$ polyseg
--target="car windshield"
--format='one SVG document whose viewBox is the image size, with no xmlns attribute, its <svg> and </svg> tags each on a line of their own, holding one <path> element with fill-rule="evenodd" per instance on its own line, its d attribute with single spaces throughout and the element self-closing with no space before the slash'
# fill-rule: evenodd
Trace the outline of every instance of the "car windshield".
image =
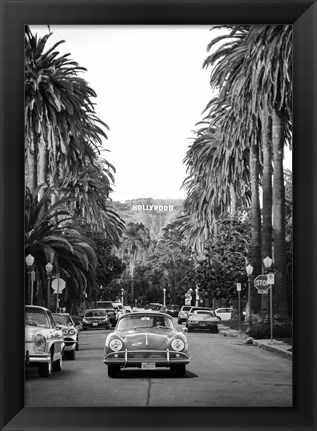
<svg viewBox="0 0 317 431">
<path fill-rule="evenodd" d="M 62 316 L 65 320 L 67 323 L 67 324 L 74 325 L 74 323 L 70 315 L 68 314 L 63 314 Z"/>
<path fill-rule="evenodd" d="M 152 315 L 130 315 L 126 316 L 119 321 L 117 329 L 120 330 L 133 330 L 139 328 L 164 328 L 173 329 L 173 325 L 172 320 L 164 316 Z"/>
<path fill-rule="evenodd" d="M 107 315 L 105 314 L 107 314 L 105 310 L 88 310 L 87 312 L 86 310 L 85 317 L 102 317 Z"/>
<path fill-rule="evenodd" d="M 34 326 L 38 327 L 49 328 L 50 326 L 49 320 L 45 311 L 40 309 L 31 308 L 26 310 L 25 315 L 25 324 L 28 326 Z"/>
<path fill-rule="evenodd" d="M 62 325 L 67 326 L 67 323 L 65 318 L 64 317 L 64 316 L 56 314 L 53 314 L 55 322 L 58 324 Z"/>
</svg>

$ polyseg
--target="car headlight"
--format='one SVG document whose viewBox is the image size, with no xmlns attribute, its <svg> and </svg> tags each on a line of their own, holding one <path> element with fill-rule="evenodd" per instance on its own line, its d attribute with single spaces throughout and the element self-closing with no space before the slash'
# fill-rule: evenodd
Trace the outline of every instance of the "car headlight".
<svg viewBox="0 0 317 431">
<path fill-rule="evenodd" d="M 46 344 L 46 340 L 44 336 L 41 334 L 37 334 L 34 336 L 33 343 L 34 341 L 35 350 L 45 351 Z"/>
<path fill-rule="evenodd" d="M 88 320 L 85 318 L 83 318 L 83 323 L 88 323 Z"/>
<path fill-rule="evenodd" d="M 63 335 L 67 335 L 68 333 L 68 329 L 63 329 Z"/>
<path fill-rule="evenodd" d="M 71 328 L 68 330 L 68 334 L 72 336 L 73 334 L 74 336 L 76 332 L 75 331 L 73 328 Z"/>
<path fill-rule="evenodd" d="M 122 342 L 118 339 L 116 339 L 118 338 L 111 340 L 109 344 L 110 349 L 114 351 L 118 351 L 121 350 L 122 346 Z"/>
<path fill-rule="evenodd" d="M 185 346 L 184 342 L 180 339 L 177 338 L 172 341 L 171 346 L 175 351 L 179 351 L 183 350 Z"/>
</svg>

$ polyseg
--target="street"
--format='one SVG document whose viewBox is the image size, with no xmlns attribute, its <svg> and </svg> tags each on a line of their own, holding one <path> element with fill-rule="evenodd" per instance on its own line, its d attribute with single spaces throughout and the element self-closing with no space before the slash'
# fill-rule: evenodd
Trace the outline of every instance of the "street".
<svg viewBox="0 0 317 431">
<path fill-rule="evenodd" d="M 242 339 L 222 337 L 222 335 L 205 332 L 186 333 L 191 353 L 191 363 L 187 366 L 185 377 L 180 378 L 170 374 L 169 370 L 163 369 L 152 371 L 133 369 L 122 370 L 118 378 L 110 379 L 107 375 L 107 367 L 103 363 L 103 346 L 108 330 L 80 331 L 79 340 L 79 348 L 74 361 L 64 359 L 62 372 L 53 372 L 49 378 L 39 378 L 36 368 L 26 370 L 25 381 L 25 406 L 44 407 L 100 407 L 125 406 L 221 407 L 292 407 L 292 362 L 252 345 L 245 344 Z M 181 325 L 175 325 L 181 329 Z"/>
</svg>

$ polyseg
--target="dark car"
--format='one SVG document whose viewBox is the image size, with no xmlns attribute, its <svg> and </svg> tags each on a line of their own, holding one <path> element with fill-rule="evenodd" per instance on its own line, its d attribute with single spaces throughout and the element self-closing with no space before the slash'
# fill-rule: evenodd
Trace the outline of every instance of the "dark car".
<svg viewBox="0 0 317 431">
<path fill-rule="evenodd" d="M 83 330 L 92 329 L 102 328 L 103 329 L 109 329 L 110 325 L 109 322 L 109 318 L 107 313 L 105 309 L 88 309 L 85 313 L 83 319 L 82 324 L 83 322 Z"/>
<path fill-rule="evenodd" d="M 167 309 L 166 313 L 172 316 L 173 317 L 177 317 L 180 310 L 180 309 L 179 305 L 173 304 L 169 304 L 168 306 L 167 304 Z"/>
<path fill-rule="evenodd" d="M 190 361 L 188 343 L 184 334 L 176 330 L 174 326 L 172 317 L 164 313 L 148 311 L 125 314 L 120 317 L 114 332 L 110 333 L 106 338 L 104 352 L 104 362 L 108 367 L 108 373 L 109 377 L 116 377 L 122 368 L 132 367 L 149 370 L 153 370 L 159 368 L 168 368 L 179 376 L 184 376 L 185 372 L 185 367 Z"/>
<path fill-rule="evenodd" d="M 110 301 L 98 301 L 96 304 L 96 308 L 100 308 L 105 309 L 108 315 L 110 322 L 111 326 L 115 326 L 117 322 L 117 314 L 112 302 Z"/>
</svg>

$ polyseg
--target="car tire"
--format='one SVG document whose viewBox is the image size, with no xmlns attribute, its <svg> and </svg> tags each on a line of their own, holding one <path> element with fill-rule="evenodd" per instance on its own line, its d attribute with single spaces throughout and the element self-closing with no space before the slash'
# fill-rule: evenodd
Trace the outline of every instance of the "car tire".
<svg viewBox="0 0 317 431">
<path fill-rule="evenodd" d="M 193 330 L 193 328 L 192 328 L 188 326 L 187 325 L 188 332 L 192 332 Z"/>
<path fill-rule="evenodd" d="M 62 371 L 62 363 L 63 361 L 62 356 L 60 359 L 54 362 L 53 362 L 52 366 L 52 370 L 55 371 Z"/>
<path fill-rule="evenodd" d="M 75 353 L 75 349 L 72 349 L 72 350 L 65 352 L 67 358 L 71 360 L 75 360 L 76 355 Z"/>
<path fill-rule="evenodd" d="M 184 376 L 186 371 L 186 367 L 185 364 L 181 364 L 177 365 L 174 365 L 172 369 L 176 374 L 178 377 L 182 377 Z"/>
<path fill-rule="evenodd" d="M 47 363 L 40 364 L 38 367 L 38 373 L 40 377 L 49 377 L 52 371 L 52 361 L 50 357 L 50 361 Z"/>
<path fill-rule="evenodd" d="M 179 318 L 177 322 L 179 323 L 177 324 L 182 324 L 182 322 Z"/>
<path fill-rule="evenodd" d="M 108 365 L 108 375 L 110 378 L 114 378 L 117 377 L 120 371 L 120 366 L 116 365 Z"/>
</svg>

